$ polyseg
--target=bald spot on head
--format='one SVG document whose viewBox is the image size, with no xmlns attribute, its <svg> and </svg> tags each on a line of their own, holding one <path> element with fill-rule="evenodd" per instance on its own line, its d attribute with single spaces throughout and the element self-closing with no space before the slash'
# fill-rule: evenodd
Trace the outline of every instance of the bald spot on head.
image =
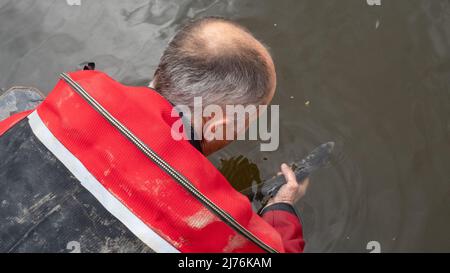
<svg viewBox="0 0 450 273">
<path fill-rule="evenodd" d="M 265 46 L 243 27 L 235 23 L 215 18 L 203 21 L 199 26 L 192 30 L 190 37 L 184 41 L 183 48 L 188 52 L 190 52 L 194 55 L 198 55 L 200 51 L 206 58 L 221 57 L 229 55 L 238 55 L 243 53 L 244 49 L 253 49 L 258 52 L 263 61 L 267 64 L 268 70 L 270 77 L 271 89 L 266 99 L 265 104 L 269 103 L 274 94 L 276 86 L 276 76 L 275 67 L 271 56 Z"/>
<path fill-rule="evenodd" d="M 214 104 L 222 106 L 239 104 L 248 105 L 269 104 L 275 92 L 276 82 L 275 68 L 271 57 L 267 49 L 247 29 L 228 19 L 213 17 L 207 17 L 188 22 L 179 29 L 164 52 L 155 73 L 154 88 L 173 104 L 193 106 L 192 102 L 195 97 L 202 97 L 204 105 Z"/>
</svg>

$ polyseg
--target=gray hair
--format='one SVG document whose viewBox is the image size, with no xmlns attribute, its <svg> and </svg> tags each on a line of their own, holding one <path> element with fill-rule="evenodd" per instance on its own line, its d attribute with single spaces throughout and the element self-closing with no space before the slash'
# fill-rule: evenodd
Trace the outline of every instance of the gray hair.
<svg viewBox="0 0 450 273">
<path fill-rule="evenodd" d="M 176 34 L 169 44 L 161 59 L 154 78 L 154 88 L 173 104 L 178 105 L 186 105 L 192 108 L 194 97 L 201 97 L 204 105 L 216 104 L 222 106 L 230 104 L 253 105 L 261 104 L 268 95 L 272 87 L 270 68 L 264 56 L 255 48 L 244 43 L 233 43 L 232 48 L 219 45 L 220 50 L 211 50 L 207 45 L 215 41 L 206 40 L 197 33 L 206 23 L 215 22 L 227 23 L 251 35 L 245 28 L 232 21 L 217 17 L 207 17 L 198 20 L 187 22 Z"/>
</svg>

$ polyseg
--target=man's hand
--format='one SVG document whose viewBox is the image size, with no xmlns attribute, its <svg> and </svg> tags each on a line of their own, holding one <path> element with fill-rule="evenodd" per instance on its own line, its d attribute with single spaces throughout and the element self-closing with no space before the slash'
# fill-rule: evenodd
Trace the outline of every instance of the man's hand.
<svg viewBox="0 0 450 273">
<path fill-rule="evenodd" d="M 287 182 L 286 184 L 282 186 L 275 196 L 270 199 L 269 200 L 266 206 L 276 203 L 287 203 L 292 205 L 306 194 L 306 191 L 309 184 L 309 177 L 299 183 L 297 181 L 294 173 L 290 167 L 286 164 L 281 164 L 281 171 L 285 178 Z"/>
</svg>

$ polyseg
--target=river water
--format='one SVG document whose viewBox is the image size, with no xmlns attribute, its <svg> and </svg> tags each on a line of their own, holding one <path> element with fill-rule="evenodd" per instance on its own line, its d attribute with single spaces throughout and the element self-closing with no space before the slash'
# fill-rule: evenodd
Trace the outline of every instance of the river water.
<svg viewBox="0 0 450 273">
<path fill-rule="evenodd" d="M 169 0 L 0 0 L 0 88 L 6 89 L 14 85 L 34 86 L 45 92 L 52 89 L 59 72 L 74 70 L 80 62 L 95 61 L 97 67 L 124 83 L 132 85 L 143 85 L 149 82 L 164 47 L 179 25 L 189 18 L 217 15 L 233 18 L 247 27 L 271 49 L 277 67 L 278 89 L 273 104 L 280 104 L 280 148 L 275 152 L 260 152 L 258 141 L 237 142 L 209 157 L 216 166 L 235 166 L 231 181 L 239 187 L 253 179 L 265 179 L 277 172 L 280 164 L 300 158 L 320 143 L 332 140 L 336 142 L 336 151 L 330 167 L 314 174 L 308 195 L 296 205 L 302 216 L 308 252 L 385 252 L 450 251 L 450 0 L 410 0 L 380 1 L 381 5 L 368 5 L 367 0 Z M 241 154 L 243 160 L 229 160 Z"/>
</svg>

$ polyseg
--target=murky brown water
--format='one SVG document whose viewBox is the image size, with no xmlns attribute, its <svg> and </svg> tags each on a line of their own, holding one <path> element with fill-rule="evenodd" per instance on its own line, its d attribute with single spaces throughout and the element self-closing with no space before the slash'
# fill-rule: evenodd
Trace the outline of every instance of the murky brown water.
<svg viewBox="0 0 450 273">
<path fill-rule="evenodd" d="M 148 83 L 164 47 L 178 25 L 188 18 L 209 15 L 220 15 L 234 18 L 249 28 L 271 48 L 277 66 L 279 87 L 274 103 L 281 106 L 281 146 L 277 152 L 261 153 L 257 142 L 239 142 L 212 156 L 211 160 L 218 165 L 221 159 L 242 155 L 251 160 L 237 169 L 233 180 L 240 182 L 259 174 L 263 179 L 278 171 L 279 164 L 302 156 L 316 145 L 331 140 L 337 142 L 337 153 L 331 167 L 314 175 L 308 196 L 297 205 L 302 214 L 308 251 L 333 252 L 349 251 L 366 252 L 369 241 L 379 241 L 382 251 L 450 251 L 450 0 L 406 0 L 382 1 L 382 6 L 368 6 L 365 0 L 303 0 L 251 1 L 173 0 L 169 1 L 145 0 L 111 0 L 105 1 L 81 0 L 81 6 L 71 6 L 64 0 L 0 0 L 0 89 L 15 85 L 33 85 L 44 91 L 52 88 L 60 72 L 75 69 L 78 63 L 95 60 L 98 69 L 103 70 L 124 83 L 138 85 Z"/>
</svg>

